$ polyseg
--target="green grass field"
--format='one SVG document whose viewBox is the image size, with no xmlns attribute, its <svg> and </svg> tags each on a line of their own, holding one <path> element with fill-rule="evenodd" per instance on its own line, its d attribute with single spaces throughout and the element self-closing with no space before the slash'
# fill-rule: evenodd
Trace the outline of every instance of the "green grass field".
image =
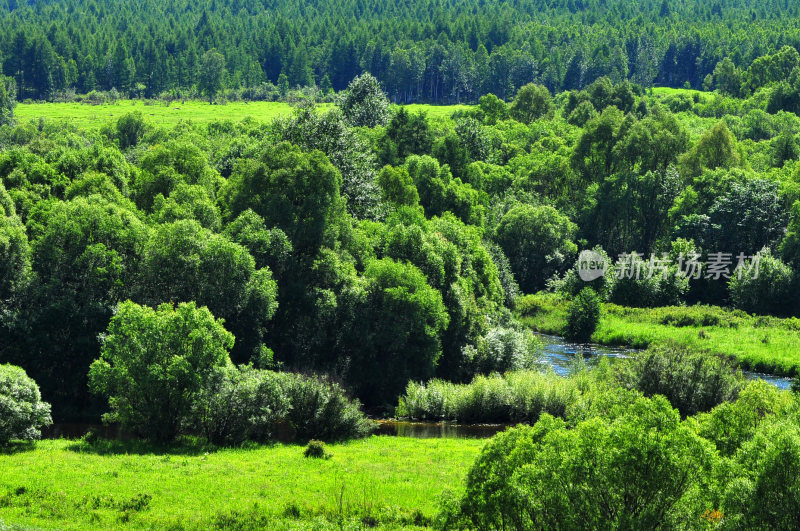
<svg viewBox="0 0 800 531">
<path fill-rule="evenodd" d="M 205 452 L 197 446 L 163 452 L 154 451 L 143 443 L 101 443 L 105 451 L 88 450 L 86 444 L 65 440 L 41 441 L 32 446 L 0 450 L 0 527 L 20 525 L 51 529 L 126 528 L 178 529 L 251 528 L 295 528 L 313 525 L 317 528 L 372 525 L 393 528 L 427 525 L 437 512 L 438 497 L 446 489 L 456 489 L 485 441 L 474 439 L 421 439 L 377 436 L 330 446 L 331 459 L 304 458 L 302 446 L 284 445 Z"/>
<path fill-rule="evenodd" d="M 169 104 L 154 101 L 148 102 L 141 100 L 121 100 L 115 103 L 96 105 L 84 103 L 38 103 L 18 104 L 15 110 L 15 117 L 20 123 L 41 118 L 52 120 L 66 120 L 80 128 L 95 129 L 130 112 L 139 111 L 152 122 L 165 125 L 172 125 L 182 120 L 189 120 L 199 123 L 205 123 L 217 120 L 226 120 L 239 121 L 249 117 L 259 121 L 269 121 L 277 117 L 291 114 L 292 108 L 289 104 L 280 102 L 231 102 L 220 105 L 212 105 L 202 101 L 175 101 Z M 442 106 L 413 104 L 405 107 L 411 112 L 425 111 L 432 119 L 448 119 L 455 110 L 470 108 L 462 105 Z M 323 109 L 331 104 L 320 104 Z"/>
<path fill-rule="evenodd" d="M 800 318 L 785 319 L 748 315 L 743 312 L 707 306 L 673 307 L 648 309 L 628 308 L 606 303 L 598 327 L 591 341 L 607 345 L 642 348 L 671 342 L 698 351 L 721 355 L 732 359 L 744 369 L 780 375 L 800 375 Z M 566 301 L 556 296 L 532 296 L 523 303 L 525 310 L 523 321 L 534 329 L 543 333 L 560 334 L 566 321 Z"/>
</svg>

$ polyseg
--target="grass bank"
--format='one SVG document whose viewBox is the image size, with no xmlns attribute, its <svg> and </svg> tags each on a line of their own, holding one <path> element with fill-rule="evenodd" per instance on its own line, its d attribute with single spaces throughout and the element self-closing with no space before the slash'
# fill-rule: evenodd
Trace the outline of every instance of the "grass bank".
<svg viewBox="0 0 800 531">
<path fill-rule="evenodd" d="M 0 524 L 65 529 L 116 529 L 120 528 L 187 529 L 248 529 L 343 528 L 379 525 L 391 528 L 425 526 L 436 513 L 440 492 L 457 487 L 485 441 L 469 439 L 421 439 L 375 436 L 366 439 L 328 446 L 330 459 L 304 458 L 302 446 L 280 445 L 206 452 L 202 447 L 184 447 L 161 451 L 140 443 L 103 443 L 102 450 L 66 440 L 40 441 L 34 446 L 0 450 Z"/>
<path fill-rule="evenodd" d="M 80 128 L 96 129 L 104 124 L 132 111 L 139 111 L 149 120 L 162 125 L 173 125 L 182 120 L 190 120 L 197 123 L 205 123 L 217 120 L 240 121 L 249 117 L 259 121 L 270 121 L 277 117 L 291 114 L 292 108 L 289 104 L 281 102 L 230 102 L 219 105 L 212 105 L 204 101 L 174 101 L 169 103 L 145 100 L 120 100 L 114 103 L 95 105 L 84 103 L 36 103 L 18 104 L 15 110 L 15 117 L 20 122 L 45 118 L 49 120 L 67 120 Z M 413 104 L 405 107 L 411 112 L 425 111 L 429 117 L 436 119 L 447 119 L 455 110 L 470 108 L 462 105 L 444 106 Z M 330 104 L 320 104 L 321 109 Z"/>
<path fill-rule="evenodd" d="M 800 318 L 781 319 L 773 317 L 748 315 L 744 312 L 709 306 L 669 307 L 646 309 L 624 307 L 606 303 L 597 329 L 591 340 L 604 345 L 644 348 L 653 345 L 672 343 L 700 352 L 722 355 L 732 359 L 744 369 L 786 376 L 800 374 Z M 567 301 L 558 295 L 529 295 L 519 301 L 518 310 L 523 321 L 536 331 L 552 334 L 560 334 L 566 321 Z"/>
</svg>

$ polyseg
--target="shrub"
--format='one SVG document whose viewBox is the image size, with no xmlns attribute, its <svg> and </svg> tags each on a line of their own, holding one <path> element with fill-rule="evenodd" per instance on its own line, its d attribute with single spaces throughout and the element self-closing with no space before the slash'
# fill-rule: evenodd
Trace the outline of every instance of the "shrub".
<svg viewBox="0 0 800 531">
<path fill-rule="evenodd" d="M 428 420 L 449 420 L 463 422 L 535 422 L 545 413 L 559 417 L 565 417 L 568 410 L 580 399 L 579 379 L 566 379 L 554 373 L 543 373 L 535 371 L 516 371 L 505 375 L 477 376 L 468 384 L 457 384 L 435 379 L 424 384 L 411 382 L 407 385 L 405 394 L 400 397 L 396 412 L 397 416 Z"/>
<path fill-rule="evenodd" d="M 389 102 L 377 79 L 368 72 L 353 79 L 341 99 L 340 106 L 347 121 L 354 126 L 360 126 L 373 127 L 386 124 L 389 118 Z"/>
<path fill-rule="evenodd" d="M 227 354 L 235 339 L 211 313 L 207 308 L 197 308 L 195 303 L 181 303 L 176 308 L 169 304 L 162 304 L 156 310 L 127 301 L 121 304 L 109 325 L 101 347 L 101 357 L 92 364 L 89 372 L 90 388 L 108 397 L 111 412 L 104 414 L 104 421 L 117 421 L 140 435 L 162 441 L 174 439 L 187 417 L 194 401 L 215 368 L 231 363 Z"/>
<path fill-rule="evenodd" d="M 116 138 L 118 141 L 120 149 L 125 149 L 136 146 L 144 135 L 146 130 L 146 125 L 140 111 L 136 111 L 124 115 L 118 119 L 115 128 Z"/>
<path fill-rule="evenodd" d="M 326 450 L 324 443 L 321 441 L 311 439 L 305 449 L 304 454 L 306 458 L 329 458 L 332 456 Z"/>
<path fill-rule="evenodd" d="M 742 271 L 742 274 L 734 274 L 729 283 L 729 290 L 734 307 L 753 313 L 786 315 L 793 306 L 796 293 L 793 288 L 794 274 L 791 268 L 773 255 L 767 248 L 759 253 L 758 274 L 751 273 Z M 749 263 L 745 268 L 751 267 Z"/>
<path fill-rule="evenodd" d="M 666 273 L 662 270 L 657 269 L 650 261 L 637 256 L 633 256 L 625 260 L 618 260 L 615 269 L 618 273 L 611 290 L 610 301 L 620 305 L 645 308 L 680 304 L 689 288 L 689 279 L 679 273 L 676 265 L 667 268 Z"/>
<path fill-rule="evenodd" d="M 0 366 L 0 444 L 6 444 L 12 439 L 35 440 L 41 437 L 41 428 L 51 424 L 50 405 L 42 401 L 38 386 L 26 373 L 22 368 L 7 364 Z"/>
<path fill-rule="evenodd" d="M 255 369 L 251 366 L 227 367 L 216 368 L 193 404 L 191 424 L 215 444 L 234 445 L 247 441 L 264 442 L 274 439 L 280 424 L 288 425 L 294 432 L 295 439 L 302 441 L 317 439 L 328 441 L 340 440 L 365 436 L 371 431 L 372 424 L 361 413 L 358 402 L 349 400 L 340 386 L 315 377 L 308 377 L 297 374 Z"/>
<path fill-rule="evenodd" d="M 723 512 L 729 528 L 752 529 L 797 529 L 800 524 L 800 430 L 794 421 L 783 421 L 763 424 L 751 441 L 746 443 L 736 457 L 738 476 L 726 485 L 723 500 Z"/>
<path fill-rule="evenodd" d="M 701 414 L 696 417 L 697 431 L 700 435 L 714 443 L 721 454 L 725 456 L 732 456 L 748 441 L 752 438 L 759 426 L 764 422 L 796 411 L 797 404 L 792 398 L 791 394 L 783 392 L 768 383 L 761 380 L 749 383 L 741 391 L 736 401 L 721 404 L 708 413 Z"/>
<path fill-rule="evenodd" d="M 679 347 L 660 347 L 651 349 L 637 355 L 634 359 L 622 364 L 618 377 L 620 382 L 625 388 L 638 390 L 646 396 L 664 395 L 683 416 L 687 416 L 710 410 L 719 404 L 735 399 L 743 385 L 743 378 L 733 370 L 729 364 L 720 358 L 709 354 L 693 353 Z"/>
<path fill-rule="evenodd" d="M 192 423 L 211 443 L 222 445 L 240 444 L 246 440 L 264 442 L 273 437 L 277 422 L 285 418 L 291 406 L 281 384 L 282 377 L 278 373 L 256 370 L 249 366 L 235 367 L 228 366 L 215 369 L 193 405 L 192 412 Z"/>
<path fill-rule="evenodd" d="M 471 374 L 480 373 L 486 374 L 533 368 L 539 359 L 539 355 L 542 349 L 542 342 L 528 329 L 519 330 L 511 327 L 495 326 L 488 331 L 475 345 L 468 345 L 464 347 L 463 352 Z"/>
<path fill-rule="evenodd" d="M 295 374 L 280 373 L 282 392 L 287 396 L 290 407 L 285 419 L 295 431 L 295 438 L 300 441 L 315 439 L 326 441 L 333 441 L 366 436 L 372 429 L 373 423 L 364 417 L 358 401 L 348 399 L 343 389 L 338 385 L 318 377 L 307 377 Z"/>
<path fill-rule="evenodd" d="M 452 506 L 446 520 L 477 529 L 589 529 L 612 528 L 638 529 L 652 527 L 656 521 L 668 528 L 677 527 L 701 514 L 707 503 L 708 479 L 712 470 L 714 455 L 712 446 L 681 421 L 679 415 L 663 397 L 648 398 L 640 397 L 613 419 L 590 418 L 569 429 L 560 421 L 546 415 L 534 427 L 519 427 L 498 435 L 487 444 L 468 473 L 465 492 L 460 504 Z"/>
<path fill-rule="evenodd" d="M 567 322 L 564 331 L 564 337 L 571 341 L 586 342 L 589 340 L 596 329 L 599 322 L 601 310 L 601 301 L 597 294 L 590 288 L 584 288 L 570 304 L 567 309 Z"/>
</svg>

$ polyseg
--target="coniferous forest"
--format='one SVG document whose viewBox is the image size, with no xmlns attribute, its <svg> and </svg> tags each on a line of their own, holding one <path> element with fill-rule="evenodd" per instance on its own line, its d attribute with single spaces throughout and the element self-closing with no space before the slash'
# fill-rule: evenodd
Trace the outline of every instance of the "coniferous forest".
<svg viewBox="0 0 800 531">
<path fill-rule="evenodd" d="M 701 0 L 416 0 L 395 3 L 365 0 L 35 1 L 0 0 L 0 529 L 62 529 L 798 529 L 800 506 L 800 5 L 789 1 Z"/>
<path fill-rule="evenodd" d="M 217 1 L 146 0 L 139 2 L 84 1 L 80 0 L 34 1 L 3 0 L 0 4 L 0 60 L 4 74 L 16 79 L 19 99 L 51 99 L 69 91 L 116 90 L 125 95 L 154 97 L 164 93 L 185 91 L 198 83 L 198 67 L 206 51 L 216 48 L 225 58 L 227 87 L 254 89 L 265 83 L 343 90 L 358 73 L 369 72 L 379 78 L 393 102 L 474 102 L 488 92 L 508 100 L 524 84 L 534 81 L 554 92 L 583 88 L 604 75 L 617 82 L 627 79 L 642 86 L 656 85 L 700 89 L 722 60 L 729 58 L 735 68 L 746 70 L 755 59 L 800 44 L 800 6 L 788 1 L 704 0 L 571 0 L 386 2 L 346 0 Z M 763 70 L 752 72 L 743 90 L 751 92 L 763 85 Z"/>
</svg>

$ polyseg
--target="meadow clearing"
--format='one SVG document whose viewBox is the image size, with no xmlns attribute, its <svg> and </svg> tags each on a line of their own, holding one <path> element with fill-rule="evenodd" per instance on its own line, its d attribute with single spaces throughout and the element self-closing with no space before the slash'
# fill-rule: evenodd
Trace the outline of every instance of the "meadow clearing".
<svg viewBox="0 0 800 531">
<path fill-rule="evenodd" d="M 7 448 L 0 453 L 0 529 L 110 529 L 157 529 L 342 528 L 376 525 L 391 527 L 426 526 L 436 514 L 439 497 L 445 489 L 456 489 L 485 441 L 476 439 L 418 439 L 381 436 L 326 446 L 332 457 L 325 459 L 305 458 L 303 445 L 256 446 L 242 449 L 210 449 L 198 444 L 175 445 L 162 449 L 143 442 L 102 441 L 92 446 L 80 441 L 50 440 Z"/>
</svg>

